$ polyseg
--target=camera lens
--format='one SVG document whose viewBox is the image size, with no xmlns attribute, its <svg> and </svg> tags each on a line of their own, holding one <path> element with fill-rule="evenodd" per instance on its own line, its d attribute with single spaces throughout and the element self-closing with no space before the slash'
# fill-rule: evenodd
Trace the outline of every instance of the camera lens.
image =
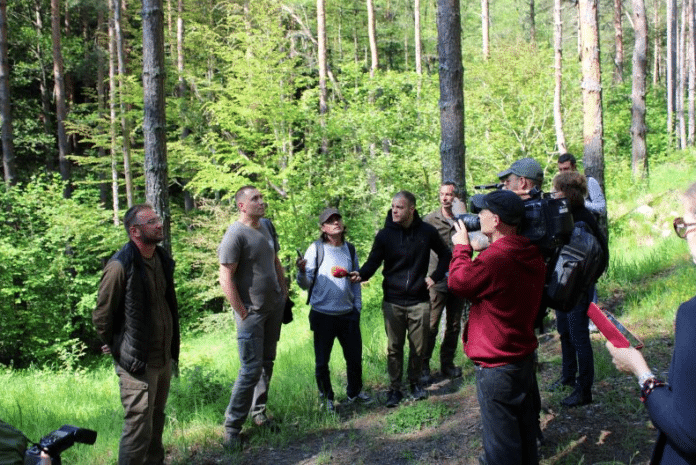
<svg viewBox="0 0 696 465">
<path fill-rule="evenodd" d="M 456 217 L 457 220 L 462 220 L 468 232 L 477 231 L 481 229 L 480 219 L 478 215 L 473 214 L 469 213 L 465 213 L 457 216 Z"/>
</svg>

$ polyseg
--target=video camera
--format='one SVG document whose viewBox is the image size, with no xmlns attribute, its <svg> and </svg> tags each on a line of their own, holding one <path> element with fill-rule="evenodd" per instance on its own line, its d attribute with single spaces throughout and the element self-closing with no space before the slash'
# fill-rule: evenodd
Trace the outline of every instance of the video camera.
<svg viewBox="0 0 696 465">
<path fill-rule="evenodd" d="M 37 465 L 42 463 L 42 451 L 50 457 L 53 465 L 60 465 L 61 461 L 60 454 L 64 451 L 72 446 L 76 443 L 80 443 L 92 445 L 96 442 L 97 432 L 89 429 L 68 425 L 64 425 L 60 428 L 50 433 L 42 438 L 39 443 L 26 450 L 24 460 L 24 465 Z"/>
<path fill-rule="evenodd" d="M 568 242 L 574 227 L 574 222 L 567 199 L 555 199 L 549 194 L 544 194 L 535 186 L 529 193 L 530 198 L 524 201 L 525 211 L 525 216 L 521 223 L 520 234 L 530 239 L 532 243 L 538 246 L 545 257 L 551 256 L 557 248 Z M 482 196 L 486 194 L 475 194 L 470 201 L 470 213 L 464 213 L 456 216 L 456 219 L 461 219 L 468 231 L 475 231 L 480 230 L 479 208 L 475 207 L 473 199 L 477 196 Z M 476 185 L 474 189 L 501 189 L 503 184 Z"/>
</svg>

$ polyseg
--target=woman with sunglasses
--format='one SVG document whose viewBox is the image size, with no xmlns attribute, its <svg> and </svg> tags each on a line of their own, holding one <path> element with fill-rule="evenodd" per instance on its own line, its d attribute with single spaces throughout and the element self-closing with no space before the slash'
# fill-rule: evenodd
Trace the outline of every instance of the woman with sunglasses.
<svg viewBox="0 0 696 465">
<path fill-rule="evenodd" d="M 652 422 L 660 431 L 650 464 L 696 464 L 696 330 L 696 297 L 680 305 L 676 317 L 674 350 L 667 381 L 660 380 L 651 371 L 641 353 L 634 348 L 617 348 L 609 342 L 605 343 L 613 359 L 614 365 L 621 371 L 635 375 L 641 388 L 641 401 L 645 404 Z M 696 183 L 689 187 L 682 199 L 684 210 L 684 218 L 676 218 L 673 224 L 677 236 L 686 240 L 693 259 L 696 263 Z"/>
</svg>

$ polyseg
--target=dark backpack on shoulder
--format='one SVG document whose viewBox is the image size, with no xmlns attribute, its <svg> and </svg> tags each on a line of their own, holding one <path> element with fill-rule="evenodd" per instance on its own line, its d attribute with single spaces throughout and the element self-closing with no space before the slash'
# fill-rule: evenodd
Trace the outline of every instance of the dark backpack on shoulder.
<svg viewBox="0 0 696 465">
<path fill-rule="evenodd" d="M 559 249 L 557 254 L 549 263 L 549 276 L 546 281 L 545 292 L 545 306 L 564 312 L 572 310 L 578 303 L 582 295 L 601 275 L 604 271 L 605 253 L 599 241 L 593 234 L 590 228 L 583 221 L 578 221 L 575 225 L 569 241 Z"/>
<path fill-rule="evenodd" d="M 308 289 L 307 294 L 307 304 L 309 304 L 311 297 L 313 288 L 315 284 L 318 272 L 320 266 L 323 262 L 324 256 L 324 249 L 322 240 L 317 240 L 313 242 L 317 252 L 316 255 L 314 279 L 312 281 Z M 351 267 L 353 267 L 355 262 L 356 253 L 354 245 L 350 242 L 346 241 L 349 250 L 351 261 Z M 350 271 L 355 271 L 351 269 Z"/>
</svg>

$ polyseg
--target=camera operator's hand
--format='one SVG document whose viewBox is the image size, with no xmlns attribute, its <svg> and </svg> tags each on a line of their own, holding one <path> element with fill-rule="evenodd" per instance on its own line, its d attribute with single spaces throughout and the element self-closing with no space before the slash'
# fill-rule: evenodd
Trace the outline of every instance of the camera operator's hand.
<svg viewBox="0 0 696 465">
<path fill-rule="evenodd" d="M 470 244 L 475 251 L 479 252 L 485 250 L 490 245 L 490 241 L 488 237 L 484 234 L 479 231 L 474 231 L 476 232 L 469 233 Z"/>
<path fill-rule="evenodd" d="M 429 276 L 425 278 L 425 282 L 428 290 L 429 289 L 435 284 L 435 283 L 433 279 Z"/>
<path fill-rule="evenodd" d="M 452 241 L 454 245 L 463 245 L 467 246 L 470 245 L 469 237 L 468 236 L 468 232 L 465 226 L 463 221 L 461 219 L 454 222 L 454 226 L 456 233 L 452 237 Z"/>
</svg>

